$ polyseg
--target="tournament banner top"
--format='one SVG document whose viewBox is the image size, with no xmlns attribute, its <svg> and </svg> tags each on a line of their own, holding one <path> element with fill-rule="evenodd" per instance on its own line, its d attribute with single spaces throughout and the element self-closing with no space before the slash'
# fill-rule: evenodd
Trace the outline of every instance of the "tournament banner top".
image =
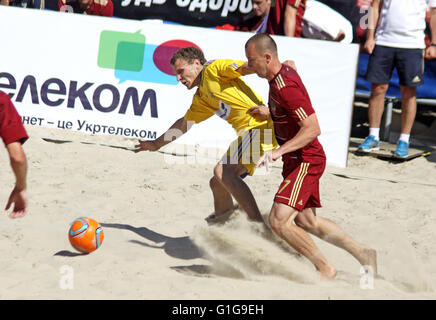
<svg viewBox="0 0 436 320">
<path fill-rule="evenodd" d="M 186 25 L 208 27 L 214 27 L 226 24 L 236 24 L 242 16 L 249 14 L 252 10 L 252 4 L 251 0 L 112 0 L 114 7 L 114 17 L 137 20 L 156 19 Z M 45 5 L 46 9 L 58 11 L 58 0 L 45 0 Z"/>
<path fill-rule="evenodd" d="M 225 24 L 236 24 L 240 17 L 250 12 L 252 8 L 251 0 L 123 0 L 121 1 L 114 1 L 114 15 L 118 17 L 141 20 L 146 19 L 158 19 L 175 22 L 181 24 L 208 27 L 213 27 Z"/>
<path fill-rule="evenodd" d="M 137 20 L 155 19 L 187 25 L 193 26 L 214 27 L 229 24 L 235 25 L 243 17 L 252 14 L 252 0 L 112 0 L 114 7 L 114 17 Z M 352 23 L 355 30 L 362 16 L 362 12 L 356 5 L 356 0 L 316 0 L 325 4 L 345 17 Z M 45 5 L 46 9 L 58 11 L 58 0 L 45 0 Z"/>
<path fill-rule="evenodd" d="M 193 26 L 212 27 L 220 26 L 226 24 L 236 25 L 239 20 L 245 16 L 252 14 L 252 0 L 112 0 L 114 7 L 114 17 L 137 20 L 155 19 L 187 25 Z M 325 4 L 345 17 L 352 23 L 355 30 L 364 12 L 357 7 L 355 0 L 316 0 Z M 45 8 L 54 11 L 58 11 L 58 0 L 45 0 Z"/>
</svg>

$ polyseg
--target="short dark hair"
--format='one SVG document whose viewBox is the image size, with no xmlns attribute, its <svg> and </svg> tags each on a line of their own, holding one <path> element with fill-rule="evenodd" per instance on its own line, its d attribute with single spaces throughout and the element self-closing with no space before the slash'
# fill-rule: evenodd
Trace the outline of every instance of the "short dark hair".
<svg viewBox="0 0 436 320">
<path fill-rule="evenodd" d="M 277 46 L 275 42 L 272 37 L 268 34 L 262 33 L 258 33 L 253 36 L 247 41 L 245 45 L 245 49 L 252 43 L 254 43 L 257 51 L 262 54 L 264 54 L 266 50 L 267 51 L 268 51 L 276 56 L 277 56 Z"/>
<path fill-rule="evenodd" d="M 179 49 L 172 57 L 170 61 L 170 65 L 174 65 L 177 60 L 181 59 L 185 60 L 188 64 L 192 64 L 195 59 L 198 59 L 202 65 L 206 62 L 206 60 L 202 51 L 197 47 L 191 46 L 192 47 L 187 47 Z"/>
</svg>

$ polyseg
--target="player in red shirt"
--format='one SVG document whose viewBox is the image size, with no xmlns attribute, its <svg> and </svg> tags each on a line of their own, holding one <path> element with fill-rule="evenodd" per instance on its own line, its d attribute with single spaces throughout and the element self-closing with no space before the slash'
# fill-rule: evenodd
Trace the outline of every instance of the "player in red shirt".
<svg viewBox="0 0 436 320">
<path fill-rule="evenodd" d="M 66 12 L 81 13 L 91 15 L 113 17 L 113 2 L 110 0 L 58 0 L 58 7 L 59 11 Z"/>
<path fill-rule="evenodd" d="M 304 14 L 306 6 L 306 0 L 275 0 L 275 7 L 271 7 L 268 20 L 267 26 L 266 33 L 276 35 L 282 35 L 294 37 L 301 37 L 302 23 Z"/>
<path fill-rule="evenodd" d="M 8 95 L 0 90 L 0 136 L 4 143 L 8 152 L 12 169 L 16 178 L 16 184 L 9 197 L 5 210 L 8 210 L 13 203 L 14 207 L 10 215 L 11 218 L 16 218 L 24 216 L 27 212 L 27 194 L 26 187 L 27 161 L 22 146 L 22 144 L 29 138 L 22 124 L 22 121 L 20 116 L 13 105 Z"/>
<path fill-rule="evenodd" d="M 354 256 L 369 271 L 376 275 L 376 251 L 359 244 L 347 235 L 333 222 L 327 219 L 316 216 L 316 208 L 321 207 L 319 192 L 319 180 L 325 169 L 326 157 L 322 147 L 317 138 L 320 133 L 320 129 L 315 112 L 311 104 L 309 96 L 300 78 L 295 70 L 282 64 L 278 59 L 276 43 L 268 34 L 257 34 L 248 40 L 245 47 L 248 60 L 248 67 L 260 77 L 268 79 L 270 85 L 269 102 L 269 108 L 262 106 L 257 106 L 250 109 L 250 113 L 255 117 L 263 119 L 272 118 L 277 141 L 280 147 L 262 156 L 257 166 L 267 165 L 281 157 L 283 161 L 283 170 L 282 175 L 284 179 L 275 196 L 269 219 L 273 231 L 312 262 L 320 272 L 323 278 L 334 278 L 336 274 L 336 269 L 321 253 L 307 232 L 344 249 Z"/>
</svg>

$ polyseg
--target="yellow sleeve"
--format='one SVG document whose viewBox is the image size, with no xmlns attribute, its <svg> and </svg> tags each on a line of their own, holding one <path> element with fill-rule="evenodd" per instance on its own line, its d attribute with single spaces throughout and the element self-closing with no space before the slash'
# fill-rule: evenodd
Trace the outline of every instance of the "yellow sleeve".
<svg viewBox="0 0 436 320">
<path fill-rule="evenodd" d="M 245 63 L 245 61 L 228 59 L 219 59 L 217 60 L 213 60 L 205 64 L 206 69 L 209 73 L 221 78 L 227 78 L 231 79 L 240 77 L 241 76 L 240 72 L 235 71 Z"/>
<path fill-rule="evenodd" d="M 213 115 L 214 113 L 202 99 L 196 94 L 195 93 L 191 106 L 186 113 L 184 117 L 185 121 L 191 121 L 197 123 L 199 123 L 207 119 Z"/>
</svg>

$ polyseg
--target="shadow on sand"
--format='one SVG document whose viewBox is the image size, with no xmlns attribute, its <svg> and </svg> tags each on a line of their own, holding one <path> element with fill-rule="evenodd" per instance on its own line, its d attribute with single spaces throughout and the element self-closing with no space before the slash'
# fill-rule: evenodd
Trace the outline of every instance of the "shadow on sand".
<svg viewBox="0 0 436 320">
<path fill-rule="evenodd" d="M 187 260 L 191 259 L 202 258 L 203 256 L 199 249 L 188 236 L 182 237 L 169 237 L 151 230 L 145 227 L 136 227 L 126 224 L 121 224 L 101 223 L 102 227 L 107 228 L 113 228 L 125 230 L 128 230 L 144 238 L 157 244 L 158 245 L 152 245 L 148 243 L 136 240 L 130 240 L 130 242 L 151 248 L 163 249 L 165 253 L 172 257 Z"/>
<path fill-rule="evenodd" d="M 127 230 L 134 233 L 147 240 L 155 243 L 155 245 L 143 241 L 135 240 L 129 240 L 129 242 L 149 248 L 161 249 L 168 255 L 175 258 L 186 260 L 190 260 L 199 258 L 208 259 L 188 236 L 180 237 L 170 237 L 156 232 L 146 227 L 135 227 L 127 224 L 111 223 L 100 223 L 103 228 L 113 228 L 123 230 Z M 192 265 L 182 265 L 170 267 L 171 269 L 186 275 L 205 277 L 220 276 L 232 278 L 243 278 L 244 276 L 230 265 L 224 266 L 224 265 L 218 270 L 214 270 L 211 265 L 194 264 Z M 56 253 L 57 256 L 74 257 L 86 255 L 81 253 L 75 253 L 67 250 L 63 250 Z"/>
<path fill-rule="evenodd" d="M 82 256 L 88 255 L 88 253 L 84 253 L 72 252 L 68 250 L 62 250 L 54 254 L 54 256 L 73 257 Z"/>
<path fill-rule="evenodd" d="M 199 249 L 188 236 L 182 237 L 170 237 L 156 232 L 146 227 L 134 227 L 128 224 L 108 223 L 101 223 L 102 227 L 107 228 L 113 228 L 131 231 L 145 239 L 156 243 L 156 246 L 142 241 L 134 240 L 130 240 L 129 242 L 141 245 L 150 248 L 162 249 L 167 254 L 172 257 L 180 259 L 188 260 L 200 258 L 205 258 L 204 254 Z M 211 266 L 194 264 L 189 266 L 172 266 L 171 269 L 184 274 L 194 276 L 212 276 L 214 272 L 213 272 Z"/>
</svg>

